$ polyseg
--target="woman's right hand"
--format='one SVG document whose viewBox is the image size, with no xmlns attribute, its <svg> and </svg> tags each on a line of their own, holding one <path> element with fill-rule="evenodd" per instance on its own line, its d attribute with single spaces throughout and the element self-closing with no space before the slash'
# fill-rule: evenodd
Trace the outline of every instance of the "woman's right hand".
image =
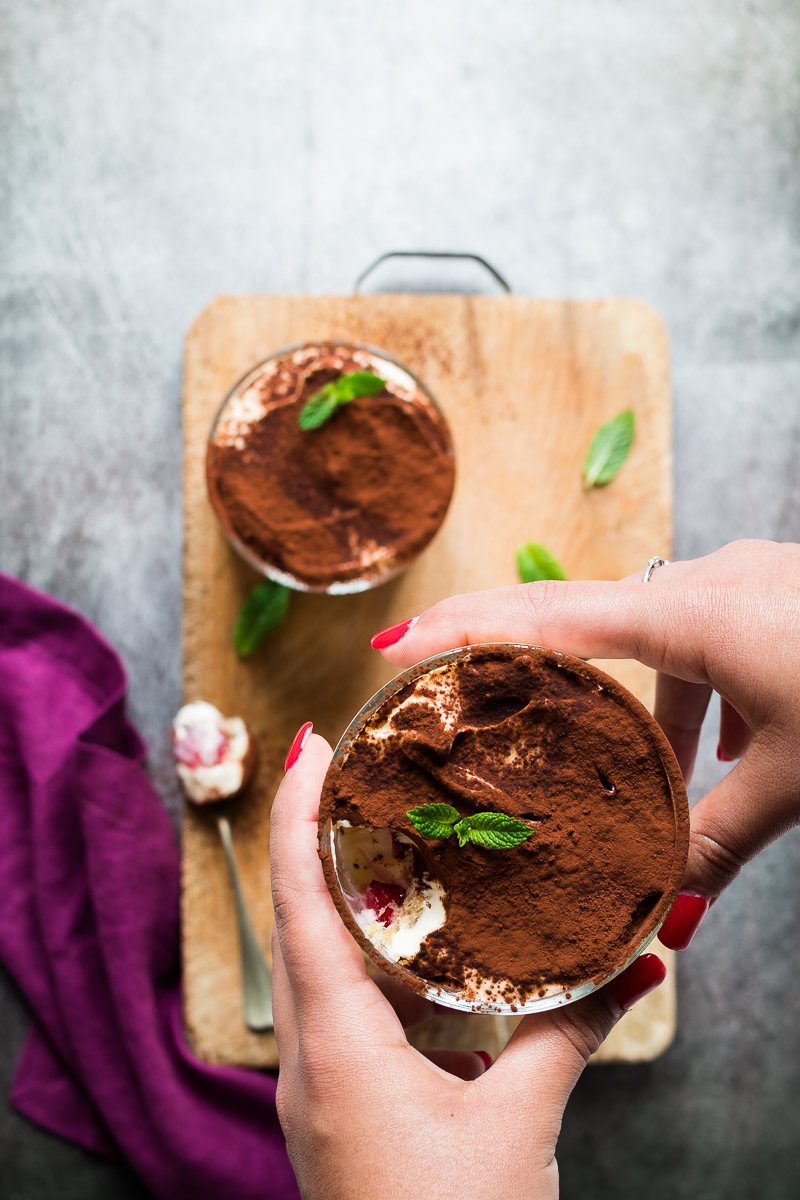
<svg viewBox="0 0 800 1200">
<path fill-rule="evenodd" d="M 742 761 L 692 809 L 689 859 L 681 896 L 661 932 L 661 940 L 679 950 L 687 944 L 709 902 L 715 900 L 750 858 L 800 821 L 800 545 L 743 540 L 703 558 L 657 568 L 647 584 L 640 573 L 617 582 L 540 582 L 452 597 L 427 610 L 419 618 L 378 634 L 372 642 L 399 669 L 451 648 L 484 642 L 507 641 L 544 646 L 584 658 L 635 658 L 658 671 L 655 716 L 672 745 L 688 783 L 693 768 L 702 723 L 713 688 L 721 695 L 720 758 Z"/>
</svg>

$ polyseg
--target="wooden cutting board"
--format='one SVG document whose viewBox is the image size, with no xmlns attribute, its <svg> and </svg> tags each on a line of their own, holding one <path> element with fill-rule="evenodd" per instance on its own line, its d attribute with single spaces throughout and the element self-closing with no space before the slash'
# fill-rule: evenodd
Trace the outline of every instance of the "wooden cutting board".
<svg viewBox="0 0 800 1200">
<path fill-rule="evenodd" d="M 272 921 L 268 856 L 268 813 L 292 736 L 306 719 L 334 746 L 353 714 L 394 673 L 368 645 L 371 634 L 452 594 L 516 582 L 516 546 L 531 539 L 549 547 L 571 578 L 615 579 L 641 569 L 652 554 L 671 557 L 672 521 L 671 417 L 667 336 L 657 315 L 640 301 L 561 301 L 441 295 L 373 295 L 365 296 L 241 296 L 217 298 L 199 317 L 187 334 L 184 377 L 185 505 L 184 698 L 208 700 L 228 715 L 241 714 L 258 736 L 262 756 L 258 777 L 235 811 L 234 838 L 254 927 L 268 955 Z M 207 499 L 204 474 L 206 440 L 217 409 L 232 385 L 256 363 L 291 343 L 332 338 L 360 341 L 389 351 L 421 378 L 437 398 L 451 425 L 457 458 L 457 487 L 445 524 L 429 548 L 403 576 L 373 591 L 351 596 L 292 595 L 288 620 L 249 661 L 239 661 L 230 640 L 238 609 L 258 578 L 224 542 Z M 239 956 L 232 893 L 215 825 L 207 814 L 188 808 L 183 826 L 183 939 L 185 1023 L 190 1041 L 199 1057 L 214 1063 L 275 1066 L 278 1054 L 273 1035 L 248 1032 L 242 1016 Z M 675 987 L 671 960 L 669 981 L 626 1016 L 596 1057 L 600 1061 L 644 1061 L 662 1052 L 675 1036 Z M 592 435 L 600 424 L 628 406 L 636 410 L 637 434 L 629 459 L 612 485 L 584 494 L 580 468 Z M 513 1025 L 509 1019 L 452 1014 L 416 1031 L 416 1044 L 463 1045 L 497 1052 Z M 654 676 L 635 662 L 601 663 L 651 706 Z"/>
</svg>

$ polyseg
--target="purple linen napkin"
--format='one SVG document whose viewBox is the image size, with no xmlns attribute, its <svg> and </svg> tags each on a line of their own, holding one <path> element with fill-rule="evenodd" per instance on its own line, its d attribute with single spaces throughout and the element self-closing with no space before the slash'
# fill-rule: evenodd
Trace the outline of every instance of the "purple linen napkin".
<svg viewBox="0 0 800 1200">
<path fill-rule="evenodd" d="M 0 574 L 0 957 L 26 996 L 35 1017 L 11 1089 L 13 1106 L 37 1123 L 96 1152 L 125 1157 L 157 1197 L 199 1200 L 295 1200 L 299 1195 L 276 1114 L 274 1078 L 260 1073 L 205 1065 L 192 1056 L 183 1039 L 180 1010 L 177 846 L 167 815 L 141 767 L 144 743 L 124 714 L 126 675 L 118 655 L 84 619 L 58 602 Z"/>
</svg>

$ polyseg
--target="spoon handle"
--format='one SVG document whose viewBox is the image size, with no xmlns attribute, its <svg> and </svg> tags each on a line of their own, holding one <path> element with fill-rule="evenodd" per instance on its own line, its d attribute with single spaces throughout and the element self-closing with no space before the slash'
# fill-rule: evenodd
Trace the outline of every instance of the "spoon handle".
<svg viewBox="0 0 800 1200">
<path fill-rule="evenodd" d="M 230 826 L 227 817 L 220 815 L 217 819 L 222 844 L 226 855 L 234 893 L 238 923 L 241 955 L 245 1019 L 247 1026 L 255 1032 L 273 1029 L 272 993 L 271 974 L 255 935 L 247 910 L 237 867 Z"/>
</svg>

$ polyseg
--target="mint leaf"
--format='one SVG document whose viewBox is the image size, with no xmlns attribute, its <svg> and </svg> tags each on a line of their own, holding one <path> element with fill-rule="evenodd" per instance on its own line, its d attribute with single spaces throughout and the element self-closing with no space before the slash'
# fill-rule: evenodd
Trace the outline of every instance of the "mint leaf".
<svg viewBox="0 0 800 1200">
<path fill-rule="evenodd" d="M 518 548 L 516 557 L 518 573 L 523 583 L 539 581 L 551 579 L 556 580 L 566 580 L 567 578 L 560 564 L 550 552 L 539 543 L 530 542 Z"/>
<path fill-rule="evenodd" d="M 386 381 L 372 373 L 362 371 L 342 375 L 326 384 L 316 392 L 311 395 L 298 416 L 298 425 L 301 430 L 310 430 L 320 427 L 334 414 L 338 407 L 349 402 L 358 397 L 375 394 L 383 390 Z"/>
<path fill-rule="evenodd" d="M 233 642 L 238 653 L 243 658 L 249 656 L 260 646 L 267 634 L 284 620 L 288 608 L 289 592 L 287 588 L 277 582 L 269 580 L 255 587 L 240 610 L 233 634 Z"/>
<path fill-rule="evenodd" d="M 536 831 L 532 826 L 507 814 L 494 812 L 481 812 L 463 819 L 454 827 L 461 847 L 470 842 L 491 849 L 510 849 L 530 838 Z"/>
<path fill-rule="evenodd" d="M 616 476 L 627 458 L 633 441 L 635 430 L 635 415 L 629 408 L 602 425 L 593 438 L 583 466 L 584 486 L 587 490 L 607 484 Z"/>
<path fill-rule="evenodd" d="M 536 831 L 531 825 L 506 814 L 495 812 L 482 812 L 463 818 L 453 806 L 443 803 L 431 803 L 408 811 L 407 815 L 412 824 L 424 837 L 432 839 L 448 839 L 454 831 L 462 848 L 469 842 L 492 849 L 510 849 L 531 837 Z"/>
<path fill-rule="evenodd" d="M 460 820 L 460 814 L 454 807 L 445 803 L 431 803 L 408 811 L 407 815 L 411 823 L 423 836 L 431 839 L 442 838 L 448 838 L 452 835 L 454 825 Z"/>
<path fill-rule="evenodd" d="M 338 408 L 339 402 L 336 396 L 333 383 L 329 383 L 311 396 L 302 409 L 298 418 L 298 425 L 301 430 L 308 430 L 317 428 L 326 422 Z"/>
<path fill-rule="evenodd" d="M 385 386 L 385 381 L 371 372 L 356 372 L 340 376 L 334 383 L 337 393 L 338 404 L 346 403 L 358 397 L 367 396 L 380 392 Z"/>
</svg>

